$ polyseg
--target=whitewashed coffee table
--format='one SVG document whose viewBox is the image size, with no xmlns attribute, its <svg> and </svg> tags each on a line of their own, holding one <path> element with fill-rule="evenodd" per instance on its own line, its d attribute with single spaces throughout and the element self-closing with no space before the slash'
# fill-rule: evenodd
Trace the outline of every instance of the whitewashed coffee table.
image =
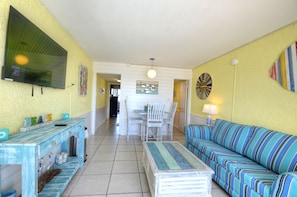
<svg viewBox="0 0 297 197">
<path fill-rule="evenodd" d="M 162 141 L 164 142 L 143 142 L 143 163 L 152 197 L 159 197 L 195 197 L 199 196 L 211 197 L 211 190 L 213 170 L 206 165 L 199 159 L 178 142 L 174 142 L 172 141 L 168 142 Z"/>
</svg>

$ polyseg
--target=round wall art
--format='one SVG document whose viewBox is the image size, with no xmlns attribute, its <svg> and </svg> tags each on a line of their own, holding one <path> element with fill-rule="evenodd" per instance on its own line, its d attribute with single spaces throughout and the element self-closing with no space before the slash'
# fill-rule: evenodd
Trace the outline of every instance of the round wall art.
<svg viewBox="0 0 297 197">
<path fill-rule="evenodd" d="M 212 81 L 211 76 L 207 73 L 203 73 L 198 77 L 196 85 L 196 92 L 197 96 L 201 99 L 206 99 L 209 95 L 211 91 L 212 87 Z"/>
</svg>

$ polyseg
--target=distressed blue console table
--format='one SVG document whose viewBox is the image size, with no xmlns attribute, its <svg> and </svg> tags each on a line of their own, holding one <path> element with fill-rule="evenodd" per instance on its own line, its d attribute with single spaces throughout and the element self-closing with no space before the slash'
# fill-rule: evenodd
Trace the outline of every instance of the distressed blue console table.
<svg viewBox="0 0 297 197">
<path fill-rule="evenodd" d="M 18 164 L 22 165 L 22 197 L 52 196 L 50 197 L 60 196 L 78 169 L 83 167 L 84 163 L 84 137 L 85 119 L 73 118 L 66 120 L 59 120 L 52 124 L 26 132 L 21 132 L 11 135 L 9 139 L 0 143 L 0 164 Z M 49 183 L 45 186 L 42 192 L 38 194 L 38 160 L 60 144 L 62 152 L 68 152 L 69 145 L 68 144 L 69 139 L 72 135 L 77 137 L 77 158 L 68 158 L 68 161 L 64 164 L 57 167 L 62 169 L 61 175 L 56 177 Z M 66 124 L 66 126 L 55 126 L 56 123 L 62 124 Z"/>
</svg>

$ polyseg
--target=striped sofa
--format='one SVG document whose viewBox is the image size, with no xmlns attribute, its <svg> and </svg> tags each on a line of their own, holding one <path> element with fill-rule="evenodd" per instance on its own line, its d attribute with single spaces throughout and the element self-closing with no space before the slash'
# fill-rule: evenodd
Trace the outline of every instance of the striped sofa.
<svg viewBox="0 0 297 197">
<path fill-rule="evenodd" d="M 244 125 L 231 122 L 225 120 L 217 119 L 213 127 L 201 125 L 189 125 L 184 128 L 186 137 L 185 142 L 185 146 L 193 153 L 215 171 L 213 178 L 222 188 L 232 196 L 242 197 L 247 196 L 255 197 L 262 196 L 269 196 L 274 197 L 278 196 L 285 197 L 297 197 L 297 136 L 287 134 L 255 126 Z"/>
</svg>

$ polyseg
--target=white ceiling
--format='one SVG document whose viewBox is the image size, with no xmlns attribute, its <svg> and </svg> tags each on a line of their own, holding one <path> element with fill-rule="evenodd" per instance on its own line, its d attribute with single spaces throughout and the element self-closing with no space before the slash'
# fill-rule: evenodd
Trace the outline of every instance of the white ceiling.
<svg viewBox="0 0 297 197">
<path fill-rule="evenodd" d="M 151 65 L 150 57 L 155 57 L 154 65 L 159 66 L 185 68 L 192 68 L 237 48 L 287 25 L 297 21 L 297 0 L 291 0 L 83 0 L 40 0 L 44 5 L 73 37 L 83 49 L 94 61 L 146 65 Z"/>
</svg>

